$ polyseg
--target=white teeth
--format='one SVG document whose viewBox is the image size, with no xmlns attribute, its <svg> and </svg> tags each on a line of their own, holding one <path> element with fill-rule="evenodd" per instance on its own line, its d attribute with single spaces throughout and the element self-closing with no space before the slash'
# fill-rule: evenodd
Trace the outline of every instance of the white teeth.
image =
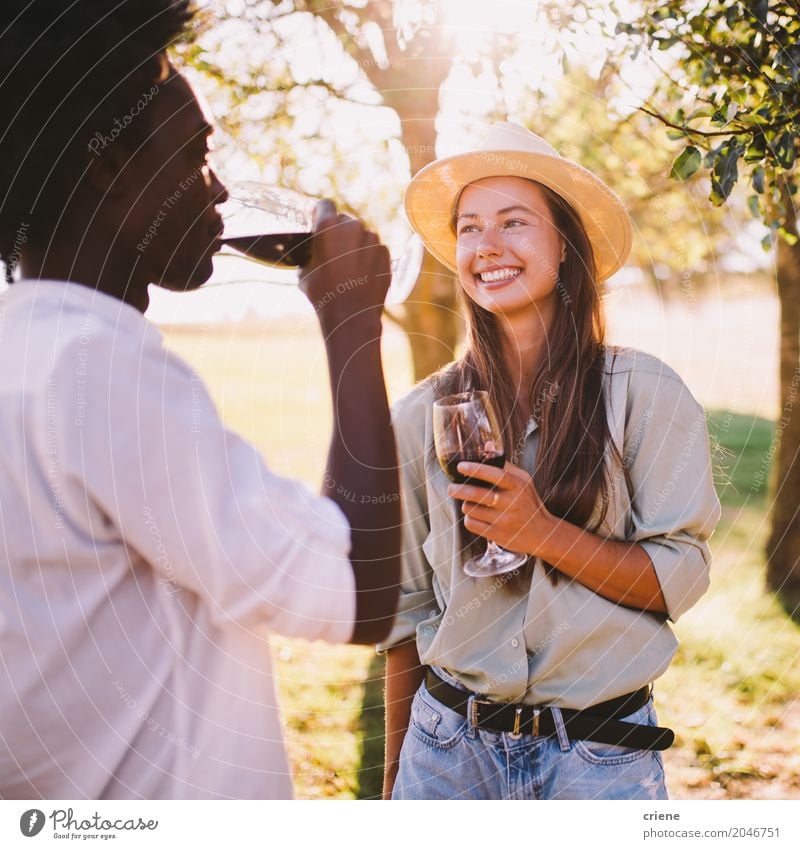
<svg viewBox="0 0 800 849">
<path fill-rule="evenodd" d="M 482 282 L 487 283 L 496 282 L 513 278 L 517 276 L 521 273 L 521 269 L 514 269 L 508 268 L 495 271 L 481 273 L 478 276 Z"/>
</svg>

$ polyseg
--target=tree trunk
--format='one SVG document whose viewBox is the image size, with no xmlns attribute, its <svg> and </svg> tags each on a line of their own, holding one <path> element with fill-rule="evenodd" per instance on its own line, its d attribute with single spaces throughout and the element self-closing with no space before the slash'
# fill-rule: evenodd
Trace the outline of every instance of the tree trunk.
<svg viewBox="0 0 800 849">
<path fill-rule="evenodd" d="M 426 251 L 417 284 L 405 304 L 402 326 L 410 338 L 415 380 L 419 381 L 453 359 L 463 325 L 456 301 L 456 283 L 453 273 Z M 382 92 L 385 103 L 396 111 L 401 122 L 403 144 L 407 152 L 412 175 L 435 159 L 436 132 L 435 121 L 439 105 L 439 87 L 420 88 L 415 89 L 398 89 Z"/>
<path fill-rule="evenodd" d="M 787 608 L 794 610 L 800 600 L 800 461 L 800 329 L 800 242 L 790 245 L 779 237 L 777 249 L 777 285 L 780 303 L 780 387 L 781 409 L 769 455 L 774 454 L 771 484 L 771 527 L 767 547 L 767 583 L 769 588 L 779 594 Z M 798 231 L 796 217 L 792 212 L 793 199 L 785 191 L 784 203 L 788 211 L 786 229 L 796 236 Z"/>
<path fill-rule="evenodd" d="M 455 301 L 455 282 L 452 272 L 440 263 L 426 251 L 421 272 L 414 290 L 405 304 L 405 313 L 402 324 L 409 337 L 412 351 L 415 380 L 420 380 L 454 359 L 456 346 L 458 342 L 462 323 Z"/>
<path fill-rule="evenodd" d="M 456 282 L 452 272 L 426 251 L 420 275 L 413 291 L 406 302 L 402 325 L 410 339 L 415 380 L 419 381 L 452 360 L 461 333 L 462 323 L 456 302 Z M 397 91 L 384 95 L 386 102 L 395 109 L 401 121 L 403 143 L 408 154 L 411 173 L 415 173 L 434 160 L 436 139 L 435 118 L 438 111 L 438 90 L 432 90 L 422 97 L 418 94 Z"/>
</svg>

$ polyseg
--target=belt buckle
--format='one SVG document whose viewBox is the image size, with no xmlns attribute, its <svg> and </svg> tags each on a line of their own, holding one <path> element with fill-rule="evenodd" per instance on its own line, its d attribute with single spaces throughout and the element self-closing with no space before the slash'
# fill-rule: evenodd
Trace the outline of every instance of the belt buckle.
<svg viewBox="0 0 800 849">
<path fill-rule="evenodd" d="M 499 707 L 498 703 L 487 700 L 482 700 L 473 696 L 471 700 L 470 717 L 471 723 L 474 728 L 479 728 L 479 720 L 478 709 L 479 705 L 483 705 L 491 707 Z"/>
<path fill-rule="evenodd" d="M 523 709 L 523 706 L 520 705 L 515 708 L 515 716 L 513 729 L 509 736 L 513 739 L 518 739 L 522 736 L 520 731 L 521 723 L 521 717 Z"/>
</svg>

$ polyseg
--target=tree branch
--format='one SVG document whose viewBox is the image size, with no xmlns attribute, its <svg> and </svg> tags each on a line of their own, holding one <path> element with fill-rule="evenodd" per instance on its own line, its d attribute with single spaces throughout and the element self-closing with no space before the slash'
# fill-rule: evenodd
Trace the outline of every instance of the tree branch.
<svg viewBox="0 0 800 849">
<path fill-rule="evenodd" d="M 791 118 L 775 123 L 760 125 L 754 128 L 730 128 L 717 131 L 704 131 L 673 123 L 660 114 L 641 105 L 638 110 L 656 119 L 665 126 L 678 130 L 689 136 L 696 136 L 706 138 L 749 135 L 756 131 L 775 130 L 781 129 L 794 123 Z"/>
</svg>

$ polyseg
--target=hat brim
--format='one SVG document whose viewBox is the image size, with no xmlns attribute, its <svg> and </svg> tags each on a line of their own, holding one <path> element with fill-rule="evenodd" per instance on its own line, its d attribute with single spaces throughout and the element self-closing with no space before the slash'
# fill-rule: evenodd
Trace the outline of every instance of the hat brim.
<svg viewBox="0 0 800 849">
<path fill-rule="evenodd" d="M 621 200 L 607 185 L 585 168 L 568 160 L 546 154 L 513 150 L 489 150 L 464 153 L 440 159 L 422 168 L 412 179 L 405 192 L 404 207 L 410 224 L 423 240 L 427 248 L 441 263 L 456 272 L 456 238 L 452 225 L 452 216 L 457 199 L 465 186 L 478 180 L 495 176 L 517 176 L 535 181 L 548 187 L 567 200 L 579 216 L 592 246 L 599 279 L 604 280 L 621 268 L 630 253 L 632 242 L 632 227 L 630 217 Z"/>
</svg>

